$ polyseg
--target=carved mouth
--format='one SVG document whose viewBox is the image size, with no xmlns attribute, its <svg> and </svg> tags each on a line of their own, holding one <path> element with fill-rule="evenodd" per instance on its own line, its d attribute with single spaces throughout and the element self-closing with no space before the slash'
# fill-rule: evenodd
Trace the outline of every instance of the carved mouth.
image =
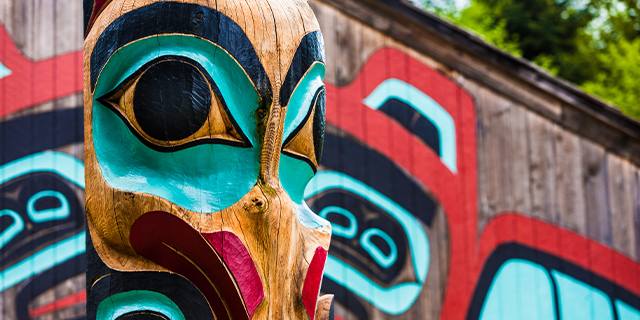
<svg viewBox="0 0 640 320">
<path fill-rule="evenodd" d="M 193 228 L 189 224 L 177 217 L 166 212 L 155 211 L 146 213 L 136 220 L 131 229 L 130 238 L 130 243 L 139 254 L 172 271 L 186 277 L 203 292 L 217 318 L 226 319 L 250 319 L 258 306 L 264 298 L 264 292 L 261 281 L 254 264 L 246 248 L 237 236 L 230 232 L 223 231 L 209 234 L 202 234 Z"/>
</svg>

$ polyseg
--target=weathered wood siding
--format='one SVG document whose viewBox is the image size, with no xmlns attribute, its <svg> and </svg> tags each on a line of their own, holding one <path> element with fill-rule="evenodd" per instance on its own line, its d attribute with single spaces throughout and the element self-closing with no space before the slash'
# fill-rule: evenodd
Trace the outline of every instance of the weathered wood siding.
<svg viewBox="0 0 640 320">
<path fill-rule="evenodd" d="M 325 276 L 324 291 L 336 294 L 337 319 L 448 319 L 509 317 L 515 310 L 529 310 L 512 298 L 551 304 L 566 319 L 579 317 L 562 298 L 574 293 L 551 275 L 563 274 L 592 294 L 582 301 L 590 319 L 598 319 L 599 293 L 609 298 L 611 312 L 624 320 L 623 303 L 638 311 L 640 300 L 640 126 L 591 99 L 514 60 L 510 60 L 481 45 L 471 37 L 429 16 L 422 16 L 393 1 L 313 0 L 312 4 L 322 27 L 327 51 L 328 130 L 326 152 L 321 172 L 340 172 L 342 179 L 332 192 L 309 194 L 308 204 L 318 213 L 322 212 L 339 227 Z M 79 162 L 72 166 L 40 157 L 47 150 L 83 159 L 81 93 L 82 1 L 0 0 L 0 81 L 0 233 L 0 319 L 77 319 L 84 317 L 84 242 L 64 242 L 81 234 L 83 201 L 81 179 L 73 175 L 83 169 Z M 501 277 L 512 267 L 524 266 L 546 270 L 554 291 L 556 302 L 529 293 L 527 283 L 510 283 Z M 69 218 L 35 223 L 28 214 L 59 205 L 65 200 L 48 200 L 28 211 L 29 199 L 46 190 L 59 192 L 70 203 Z M 25 226 L 12 237 L 7 231 L 19 219 Z M 52 251 L 45 251 L 63 243 L 69 244 Z M 521 280 L 534 277 L 523 272 Z"/>
<path fill-rule="evenodd" d="M 329 92 L 336 90 L 328 105 L 337 114 L 327 120 L 341 135 L 356 137 L 360 144 L 379 150 L 410 150 L 412 159 L 405 162 L 402 156 L 394 155 L 391 160 L 417 180 L 444 209 L 435 214 L 442 227 L 424 226 L 430 241 L 430 266 L 424 288 L 416 302 L 399 314 L 398 318 L 473 318 L 477 316 L 514 318 L 507 305 L 497 313 L 482 309 L 488 304 L 513 304 L 513 299 L 502 297 L 502 301 L 487 302 L 490 283 L 497 282 L 497 268 L 516 258 L 525 259 L 529 264 L 563 272 L 594 290 L 605 290 L 615 307 L 620 299 L 638 308 L 639 287 L 638 248 L 640 244 L 640 162 L 637 151 L 640 126 L 632 121 L 619 121 L 618 114 L 561 86 L 553 87 L 541 75 L 531 76 L 510 61 L 482 52 L 454 39 L 450 26 L 435 23 L 431 29 L 421 28 L 419 14 L 402 16 L 390 1 L 358 1 L 312 0 L 322 28 L 327 47 Z M 474 185 L 460 188 L 454 183 L 438 185 L 436 181 L 422 178 L 418 173 L 426 171 L 432 176 L 445 169 L 428 158 L 414 157 L 424 145 L 395 134 L 390 124 L 357 114 L 357 108 L 367 108 L 363 101 L 384 78 L 402 77 L 446 108 L 459 109 L 451 114 L 457 126 L 459 164 L 470 164 L 454 176 Z M 331 280 L 342 278 L 329 271 L 325 277 L 326 291 L 339 290 L 338 315 L 344 318 L 393 318 L 392 312 L 385 312 L 385 297 L 371 291 L 367 294 L 350 285 L 339 285 Z M 336 255 L 388 289 L 408 279 L 377 279 L 375 273 L 349 260 L 355 258 L 336 251 Z M 522 296 L 525 302 L 543 297 L 527 296 L 522 285 L 513 283 L 506 286 L 514 296 Z M 448 101 L 446 96 L 468 95 L 473 102 L 467 106 L 462 100 Z M 395 124 L 405 121 L 382 109 L 376 110 Z M 565 318 L 580 317 L 569 309 L 556 311 Z M 451 203 L 464 204 L 461 220 Z M 448 92 L 445 81 L 459 88 L 462 93 Z M 455 189 L 452 199 L 438 188 Z M 411 144 L 409 149 L 392 148 L 397 144 Z M 592 320 L 599 317 L 592 309 L 586 313 Z M 555 293 L 569 294 L 570 289 L 560 288 Z M 526 304 L 510 306 L 526 310 Z M 377 59 L 381 51 L 387 58 Z M 436 80 L 430 70 L 440 75 Z M 585 306 L 594 301 L 585 299 Z M 475 117 L 474 123 L 464 122 Z"/>
<path fill-rule="evenodd" d="M 84 297 L 85 278 L 84 243 L 84 204 L 82 164 L 83 154 L 81 77 L 82 17 L 82 1 L 18 0 L 1 0 L 0 5 L 0 70 L 0 98 L 0 253 L 0 319 L 83 319 L 85 314 Z M 33 219 L 39 212 L 47 215 L 46 209 L 60 209 L 53 219 Z"/>
</svg>

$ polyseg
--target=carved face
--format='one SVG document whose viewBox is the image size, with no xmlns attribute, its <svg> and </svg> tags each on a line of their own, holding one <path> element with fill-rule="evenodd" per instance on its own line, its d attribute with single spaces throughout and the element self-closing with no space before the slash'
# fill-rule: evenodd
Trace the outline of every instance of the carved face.
<svg viewBox="0 0 640 320">
<path fill-rule="evenodd" d="M 316 315 L 318 291 L 330 238 L 330 225 L 310 211 L 303 200 L 305 187 L 315 173 L 322 150 L 325 105 L 323 45 L 315 17 L 305 1 L 189 1 L 117 0 L 86 2 L 88 28 L 85 44 L 85 121 L 87 222 L 96 261 L 89 261 L 89 313 L 95 312 L 98 319 L 134 317 L 142 313 L 171 319 L 244 318 L 312 318 Z"/>
</svg>

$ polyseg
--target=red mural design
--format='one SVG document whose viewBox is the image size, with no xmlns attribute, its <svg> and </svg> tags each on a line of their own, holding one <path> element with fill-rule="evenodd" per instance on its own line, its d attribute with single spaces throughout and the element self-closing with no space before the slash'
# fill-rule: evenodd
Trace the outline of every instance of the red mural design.
<svg viewBox="0 0 640 320">
<path fill-rule="evenodd" d="M 489 256 L 503 244 L 517 243 L 542 251 L 585 269 L 629 291 L 636 296 L 640 296 L 640 264 L 599 243 L 557 226 L 514 212 L 501 213 L 491 220 L 482 231 L 478 231 L 476 154 L 476 119 L 474 103 L 470 95 L 452 80 L 399 50 L 391 48 L 384 48 L 374 53 L 364 65 L 355 80 L 343 87 L 327 86 L 327 119 L 329 124 L 352 136 L 397 164 L 428 189 L 442 206 L 447 219 L 450 244 L 450 259 L 445 297 L 441 313 L 441 319 L 463 319 L 467 317 L 474 291 Z M 458 166 L 457 174 L 443 164 L 438 155 L 417 137 L 382 112 L 368 107 L 362 102 L 377 86 L 387 79 L 398 79 L 410 84 L 426 94 L 443 107 L 452 117 L 455 123 L 457 139 L 456 153 Z"/>
<path fill-rule="evenodd" d="M 0 25 L 0 63 L 10 70 L 10 74 L 0 79 L 0 96 L 3 102 L 0 108 L 0 117 L 59 98 L 82 92 L 82 51 L 76 51 L 37 61 L 32 60 L 25 56 L 18 48 L 4 26 Z"/>
</svg>

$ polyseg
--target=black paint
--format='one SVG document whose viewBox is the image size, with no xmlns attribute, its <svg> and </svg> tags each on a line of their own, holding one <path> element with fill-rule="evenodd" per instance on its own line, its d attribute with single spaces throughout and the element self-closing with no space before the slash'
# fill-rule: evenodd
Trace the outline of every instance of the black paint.
<svg viewBox="0 0 640 320">
<path fill-rule="evenodd" d="M 407 210 L 414 216 L 428 226 L 432 225 L 433 219 L 439 206 L 429 193 L 411 176 L 389 159 L 343 132 L 337 133 L 334 127 L 328 125 L 325 139 L 326 143 L 324 149 L 326 155 L 321 162 L 321 166 L 348 174 L 352 177 L 361 181 L 374 188 Z"/>
<path fill-rule="evenodd" d="M 28 320 L 32 319 L 29 313 L 29 308 L 32 302 L 42 294 L 70 279 L 84 273 L 86 268 L 86 256 L 82 254 L 42 273 L 29 278 L 20 289 L 15 298 L 16 320 Z M 84 316 L 73 320 L 85 319 Z"/>
<path fill-rule="evenodd" d="M 428 119 L 403 102 L 397 99 L 389 99 L 378 109 L 401 124 L 406 129 L 418 137 L 439 156 L 442 156 L 441 145 L 440 147 L 441 138 L 437 127 Z"/>
<path fill-rule="evenodd" d="M 428 192 L 401 168 L 392 161 L 346 133 L 328 124 L 326 130 L 326 142 L 325 151 L 326 155 L 320 164 L 324 169 L 339 171 L 365 183 L 399 204 L 424 224 L 426 228 L 431 227 L 439 206 Z M 408 248 L 408 240 L 401 226 L 381 209 L 361 197 L 342 190 L 328 190 L 307 201 L 314 212 L 319 212 L 325 207 L 334 205 L 349 209 L 358 218 L 360 225 L 356 236 L 357 240 L 363 230 L 373 227 L 379 228 L 390 235 L 398 247 L 398 261 L 386 269 L 378 266 L 368 256 L 356 241 L 333 236 L 330 254 L 336 256 L 362 272 L 375 282 L 387 287 L 397 283 L 400 270 L 406 269 L 411 253 Z M 352 293 L 348 289 L 337 284 L 328 278 L 324 278 L 321 292 L 334 294 L 337 302 L 344 306 L 355 319 L 368 319 L 369 315 L 365 307 L 368 303 Z M 336 219 L 336 215 L 328 217 L 334 223 L 345 225 L 346 219 Z M 384 245 L 378 245 L 384 251 Z"/>
<path fill-rule="evenodd" d="M 83 0 L 84 18 L 84 32 L 85 36 L 88 31 L 88 27 L 93 11 L 94 4 L 94 0 Z"/>
<path fill-rule="evenodd" d="M 314 62 L 320 62 L 324 63 L 325 59 L 324 48 L 324 43 L 322 35 L 320 31 L 315 31 L 305 35 L 297 49 L 282 86 L 280 90 L 280 105 L 284 107 L 288 104 L 290 98 L 295 88 L 305 74 Z"/>
<path fill-rule="evenodd" d="M 166 141 L 177 141 L 188 137 L 200 129 L 205 123 L 210 112 L 212 98 L 210 89 L 205 78 L 196 67 L 184 61 L 176 60 L 164 60 L 150 66 L 141 76 L 134 90 L 133 108 L 137 121 L 143 131 L 155 139 Z"/>
<path fill-rule="evenodd" d="M 47 246 L 82 231 L 84 227 L 84 220 L 83 199 L 79 198 L 76 192 L 77 188 L 58 175 L 51 173 L 37 172 L 18 177 L 0 186 L 0 209 L 8 209 L 17 213 L 25 223 L 25 229 L 2 247 L 2 259 L 0 259 L 0 270 L 17 262 L 40 248 Z M 61 193 L 69 203 L 69 215 L 66 219 L 36 223 L 30 220 L 27 214 L 27 204 L 29 199 L 37 193 L 46 190 L 53 190 Z M 36 202 L 36 207 L 58 208 L 59 203 L 50 198 Z M 0 232 L 4 230 L 10 220 L 6 219 L 0 219 Z"/>
<path fill-rule="evenodd" d="M 87 291 L 87 319 L 96 319 L 97 308 L 101 301 L 115 294 L 133 290 L 146 290 L 160 293 L 172 300 L 180 309 L 187 320 L 209 320 L 214 318 L 206 298 L 189 280 L 175 273 L 163 272 L 121 272 L 111 269 L 103 263 L 97 254 L 92 244 L 91 238 L 87 236 L 87 257 L 88 265 L 86 277 Z M 149 312 L 138 312 L 134 318 L 133 313 L 127 318 L 118 318 L 121 319 L 160 319 L 157 313 Z"/>
<path fill-rule="evenodd" d="M 91 56 L 90 72 L 92 89 L 94 88 L 100 72 L 111 56 L 120 48 L 134 41 L 150 36 L 164 34 L 183 34 L 194 35 L 211 41 L 219 45 L 231 54 L 245 70 L 256 86 L 264 104 L 269 105 L 272 97 L 270 82 L 253 46 L 240 26 L 228 17 L 213 9 L 199 5 L 166 1 L 149 5 L 127 13 L 119 17 L 106 28 L 97 41 Z"/>
<path fill-rule="evenodd" d="M 409 261 L 411 253 L 408 249 L 408 240 L 404 231 L 399 223 L 390 217 L 388 213 L 374 204 L 357 195 L 341 189 L 333 189 L 324 192 L 315 198 L 308 200 L 313 211 L 317 213 L 328 206 L 337 206 L 349 210 L 356 218 L 358 225 L 355 237 L 350 239 L 333 235 L 331 240 L 330 254 L 344 261 L 348 261 L 351 265 L 383 287 L 389 287 L 397 284 L 396 280 Z M 378 265 L 360 245 L 360 239 L 363 232 L 371 228 L 377 228 L 388 234 L 393 240 L 397 247 L 398 260 L 386 269 Z M 347 226 L 348 220 L 336 214 L 331 214 L 326 217 L 333 224 Z M 372 237 L 373 241 L 383 253 L 388 254 L 389 248 L 385 241 L 375 242 L 376 237 Z M 402 282 L 415 281 L 415 277 L 411 279 L 403 278 Z"/>
<path fill-rule="evenodd" d="M 117 86 L 115 89 L 96 100 L 109 109 L 122 119 L 132 133 L 143 143 L 148 147 L 160 152 L 172 152 L 201 144 L 214 143 L 230 145 L 248 148 L 253 146 L 252 145 L 231 114 L 225 101 L 217 85 L 206 70 L 194 60 L 180 56 L 163 56 L 147 63 Z M 149 141 L 139 134 L 134 128 L 130 120 L 115 108 L 112 101 L 119 101 L 121 93 L 148 69 L 157 64 L 166 62 L 168 61 L 181 61 L 198 69 L 201 75 L 205 77 L 207 82 L 211 87 L 212 94 L 217 98 L 220 103 L 222 108 L 221 112 L 225 113 L 231 124 L 235 130 L 240 136 L 241 142 L 217 138 L 203 138 L 196 140 L 188 141 L 183 144 L 168 146 L 160 146 Z M 175 118 L 163 114 L 156 119 L 149 119 L 149 121 L 158 121 L 161 128 L 164 121 L 174 121 Z M 157 95 L 163 93 L 150 92 L 149 95 Z M 188 117 L 181 116 L 185 122 L 189 121 Z M 159 106 L 159 109 L 167 108 L 167 106 Z M 171 113 L 171 107 L 167 110 Z M 173 86 L 172 82 L 168 83 Z"/>
<path fill-rule="evenodd" d="M 326 116 L 326 92 L 323 88 L 316 97 L 315 102 L 315 110 L 313 126 L 313 132 L 314 146 L 317 163 L 321 161 L 323 153 L 323 148 L 325 136 Z"/>
<path fill-rule="evenodd" d="M 334 300 L 333 305 L 336 301 L 342 305 L 347 307 L 348 311 L 354 317 L 348 317 L 345 319 L 356 320 L 365 320 L 370 319 L 367 311 L 360 300 L 352 295 L 347 289 L 339 285 L 333 281 L 329 278 L 324 278 L 322 283 L 322 287 L 321 292 L 329 293 L 334 295 Z"/>
<path fill-rule="evenodd" d="M 2 152 L 0 152 L 0 165 L 40 151 L 57 148 L 76 143 L 83 143 L 83 111 L 82 107 L 74 107 L 76 108 L 63 109 L 15 118 L 0 123 L 0 146 L 2 146 Z"/>
<path fill-rule="evenodd" d="M 152 311 L 146 311 L 142 312 L 138 311 L 137 312 L 133 312 L 127 313 L 116 318 L 116 320 L 171 320 L 162 314 Z"/>
<path fill-rule="evenodd" d="M 490 287 L 500 267 L 507 261 L 511 259 L 520 259 L 530 261 L 538 264 L 544 267 L 549 271 L 554 269 L 602 291 L 612 300 L 618 300 L 622 301 L 636 309 L 640 309 L 640 299 L 628 290 L 582 267 L 578 266 L 563 259 L 540 250 L 517 243 L 508 243 L 500 246 L 495 250 L 487 260 L 475 289 L 472 301 L 467 315 L 467 319 L 472 320 L 478 319 Z M 554 299 L 558 297 L 557 286 L 554 282 Z M 614 319 L 617 319 L 616 311 L 615 305 L 611 304 L 614 314 Z M 556 301 L 556 306 L 560 305 Z M 555 313 L 560 313 L 557 309 Z"/>
<path fill-rule="evenodd" d="M 0 208 L 15 210 L 27 223 L 26 206 L 29 197 L 42 190 L 55 190 L 62 193 L 69 200 L 70 210 L 70 217 L 63 220 L 38 224 L 31 224 L 31 229 L 22 232 L 2 249 L 3 254 L 0 265 L 2 269 L 41 248 L 81 231 L 84 227 L 84 212 L 82 202 L 75 187 L 58 175 L 43 172 L 29 174 L 4 183 L 0 188 Z M 35 153 L 83 142 L 83 111 L 81 107 L 76 108 L 64 109 L 24 116 L 5 121 L 0 124 L 0 143 L 4 151 L 0 154 L 0 165 Z M 41 294 L 73 277 L 84 273 L 86 266 L 86 260 L 83 254 L 32 277 L 22 283 L 15 297 L 15 311 L 17 320 L 30 319 L 29 312 L 30 303 Z M 56 204 L 54 202 L 46 201 L 35 206 L 39 207 Z M 0 220 L 0 230 L 5 229 L 7 220 Z M 73 320 L 85 319 L 81 317 Z"/>
<path fill-rule="evenodd" d="M 283 143 L 283 147 L 285 146 L 293 140 L 307 123 L 312 113 L 315 109 L 313 124 L 312 125 L 313 130 L 312 135 L 316 157 L 316 161 L 319 162 L 322 156 L 324 140 L 325 122 L 325 88 L 323 87 L 317 90 L 312 100 L 312 104 L 309 108 L 307 113 L 301 122 L 289 135 Z M 287 155 L 305 162 L 316 172 L 318 167 L 310 160 L 306 157 L 302 157 L 296 154 L 288 152 L 283 150 L 283 153 Z"/>
</svg>

